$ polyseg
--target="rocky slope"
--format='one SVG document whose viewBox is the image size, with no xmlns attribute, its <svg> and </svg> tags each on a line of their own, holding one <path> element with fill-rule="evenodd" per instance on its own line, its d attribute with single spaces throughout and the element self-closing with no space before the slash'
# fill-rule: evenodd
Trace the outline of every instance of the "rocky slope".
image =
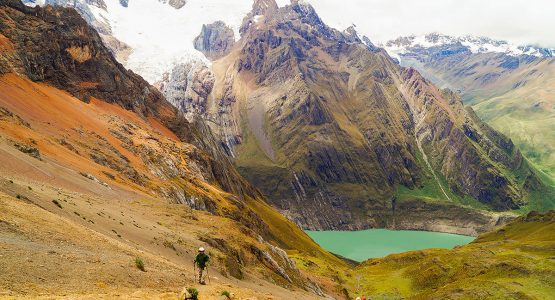
<svg viewBox="0 0 555 300">
<path fill-rule="evenodd" d="M 529 46 L 515 46 L 502 41 L 497 41 L 485 38 L 451 37 L 439 34 L 431 34 L 423 37 L 402 37 L 385 44 L 387 50 L 399 59 L 401 65 L 415 68 L 437 85 L 458 91 L 465 103 L 472 105 L 480 117 L 514 140 L 527 158 L 531 159 L 542 171 L 553 178 L 555 167 L 553 125 L 553 92 L 555 67 L 552 49 Z"/>
<path fill-rule="evenodd" d="M 516 209 L 529 204 L 528 192 L 538 180 L 511 141 L 481 122 L 470 109 L 465 109 L 457 95 L 449 91 L 439 90 L 413 69 L 401 69 L 384 51 L 361 39 L 353 28 L 342 33 L 325 25 L 310 5 L 299 2 L 280 8 L 272 1 L 255 1 L 252 12 L 245 17 L 241 30 L 241 38 L 229 54 L 212 62 L 214 85 L 202 107 L 201 116 L 207 119 L 242 174 L 263 192 L 273 204 L 302 227 L 322 229 L 396 226 L 403 228 L 469 228 L 465 233 L 481 231 L 496 223 L 497 217 L 468 208 L 460 208 L 472 217 L 447 213 L 459 204 L 501 211 Z M 420 223 L 423 215 L 436 217 L 434 221 Z M 177 104 L 180 108 L 191 106 L 190 100 Z M 394 222 L 395 216 L 402 216 L 405 222 Z"/>
<path fill-rule="evenodd" d="M 9 244 L 10 258 L 16 261 L 19 254 L 29 250 L 19 248 L 28 235 L 41 244 L 49 233 L 39 230 L 30 233 L 27 227 L 16 228 L 24 214 L 36 214 L 36 209 L 49 218 L 54 214 L 57 224 L 67 223 L 96 232 L 116 245 L 111 252 L 125 251 L 126 256 L 143 254 L 153 258 L 160 249 L 169 248 L 173 250 L 167 261 L 158 263 L 175 271 L 175 263 L 190 262 L 191 255 L 186 253 L 200 244 L 208 245 L 218 259 L 215 265 L 223 276 L 269 280 L 270 284 L 300 290 L 302 294 L 323 294 L 319 287 L 298 270 L 281 248 L 322 258 L 341 267 L 344 263 L 321 249 L 297 227 L 268 206 L 258 192 L 238 174 L 205 125 L 189 123 L 159 92 L 140 77 L 122 67 L 101 42 L 101 38 L 73 9 L 48 7 L 29 8 L 18 1 L 1 0 L 0 8 L 0 119 L 2 162 L 2 201 L 28 203 L 31 208 L 20 211 L 15 208 L 1 218 L 8 218 L 8 231 L 15 235 Z M 4 287 L 20 296 L 28 293 L 23 289 L 12 290 L 21 283 L 7 273 Z M 39 276 L 55 286 L 56 276 L 40 275 L 40 268 L 31 268 L 28 273 L 34 278 Z M 67 290 L 55 293 L 87 293 L 72 284 Z M 198 221 L 191 209 L 206 211 L 204 221 Z M 109 281 L 131 288 L 131 284 L 118 278 Z M 163 277 L 170 281 L 173 288 L 180 282 L 174 277 Z M 145 228 L 155 227 L 166 227 L 151 234 Z M 152 206 L 138 213 L 134 205 Z M 72 243 L 84 237 L 77 233 L 69 239 Z M 75 246 L 75 251 L 94 251 L 82 244 L 88 250 Z M 47 243 L 55 248 L 63 246 L 54 241 Z M 168 226 L 161 225 L 163 221 L 161 216 L 168 217 Z M 86 261 L 85 266 L 93 268 L 93 262 Z M 94 282 L 89 280 L 85 285 L 90 289 Z M 106 258 L 103 264 L 111 264 L 110 258 Z M 182 223 L 190 217 L 192 224 Z M 172 241 L 157 240 L 164 236 Z"/>
</svg>

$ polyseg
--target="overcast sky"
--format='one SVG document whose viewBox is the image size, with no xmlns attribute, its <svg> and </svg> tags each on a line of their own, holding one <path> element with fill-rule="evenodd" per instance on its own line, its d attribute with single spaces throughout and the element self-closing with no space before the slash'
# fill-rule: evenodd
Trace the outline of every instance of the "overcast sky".
<svg viewBox="0 0 555 300">
<path fill-rule="evenodd" d="M 313 5 L 320 16 L 327 24 L 338 29 L 343 29 L 354 23 L 358 31 L 376 42 L 383 42 L 401 35 L 420 34 L 432 32 L 438 32 L 451 35 L 481 35 L 504 40 L 520 44 L 534 44 L 546 47 L 555 47 L 555 1 L 551 0 L 305 0 Z"/>
</svg>

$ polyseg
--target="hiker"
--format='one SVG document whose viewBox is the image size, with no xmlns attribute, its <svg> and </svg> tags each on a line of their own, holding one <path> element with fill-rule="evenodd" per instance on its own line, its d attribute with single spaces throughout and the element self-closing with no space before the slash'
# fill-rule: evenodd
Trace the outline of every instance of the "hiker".
<svg viewBox="0 0 555 300">
<path fill-rule="evenodd" d="M 207 268 L 207 264 L 209 260 L 209 256 L 205 253 L 205 249 L 201 246 L 198 250 L 198 254 L 196 256 L 194 260 L 194 265 L 198 267 L 198 281 L 199 283 L 204 285 L 205 284 L 204 275 L 205 271 L 204 273 L 205 268 Z"/>
</svg>

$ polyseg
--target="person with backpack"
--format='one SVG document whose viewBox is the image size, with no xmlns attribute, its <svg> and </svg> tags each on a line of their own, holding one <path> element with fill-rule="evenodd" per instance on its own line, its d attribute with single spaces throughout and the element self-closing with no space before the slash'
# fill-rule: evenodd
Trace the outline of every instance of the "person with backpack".
<svg viewBox="0 0 555 300">
<path fill-rule="evenodd" d="M 198 267 L 198 280 L 199 284 L 205 284 L 204 276 L 205 270 L 209 261 L 209 256 L 205 253 L 205 249 L 201 246 L 198 250 L 198 254 L 196 256 L 194 260 L 194 266 Z"/>
</svg>

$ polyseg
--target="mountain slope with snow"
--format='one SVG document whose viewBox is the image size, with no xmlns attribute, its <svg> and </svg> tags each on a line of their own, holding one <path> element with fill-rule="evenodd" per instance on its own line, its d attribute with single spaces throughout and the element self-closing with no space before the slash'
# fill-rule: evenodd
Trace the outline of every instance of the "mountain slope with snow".
<svg viewBox="0 0 555 300">
<path fill-rule="evenodd" d="M 486 37 L 479 37 L 468 35 L 459 37 L 455 37 L 438 33 L 430 33 L 430 34 L 418 36 L 414 35 L 402 37 L 386 42 L 383 46 L 391 55 L 398 58 L 401 55 L 408 55 L 412 53 L 421 50 L 433 48 L 441 48 L 458 46 L 474 54 L 481 53 L 500 53 L 515 57 L 518 56 L 531 56 L 541 58 L 553 57 L 555 54 L 555 49 L 545 48 L 529 45 L 518 45 L 501 40 L 497 40 Z"/>
<path fill-rule="evenodd" d="M 243 18 L 251 9 L 252 1 L 248 0 L 235 1 L 231 4 L 225 0 L 189 0 L 180 8 L 169 5 L 171 1 L 147 0 L 130 1 L 116 0 L 78 0 L 74 1 L 66 0 L 27 0 L 26 4 L 30 6 L 39 5 L 61 5 L 76 8 L 95 29 L 105 36 L 111 36 L 129 46 L 133 50 L 122 63 L 128 68 L 139 74 L 152 84 L 162 78 L 163 74 L 169 71 L 180 62 L 199 61 L 209 64 L 205 56 L 194 48 L 193 43 L 195 38 L 201 31 L 203 24 L 209 24 L 217 21 L 221 21 L 234 30 L 235 38 L 239 37 L 239 27 Z"/>
</svg>

